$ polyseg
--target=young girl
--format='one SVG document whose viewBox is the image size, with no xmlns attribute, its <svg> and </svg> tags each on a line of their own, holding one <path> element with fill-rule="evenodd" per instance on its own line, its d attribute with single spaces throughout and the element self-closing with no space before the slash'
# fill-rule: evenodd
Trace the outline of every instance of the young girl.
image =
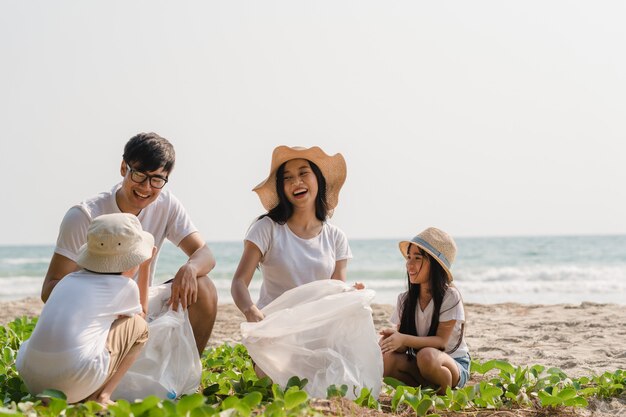
<svg viewBox="0 0 626 417">
<path fill-rule="evenodd" d="M 235 303 L 245 316 L 248 322 L 257 322 L 264 318 L 261 309 L 289 289 L 317 280 L 330 279 L 346 280 L 347 260 L 352 257 L 346 236 L 341 230 L 326 221 L 337 204 L 339 192 L 346 178 L 346 163 L 341 153 L 330 157 L 318 147 L 307 148 L 280 146 L 273 150 L 270 174 L 267 179 L 253 189 L 258 195 L 267 213 L 260 216 L 247 232 L 244 243 L 244 251 L 232 281 L 231 292 Z M 259 264 L 263 278 L 259 299 L 256 304 L 252 301 L 248 288 L 254 272 Z"/>
<path fill-rule="evenodd" d="M 448 387 L 463 387 L 469 377 L 470 356 L 464 337 L 464 309 L 460 293 L 452 284 L 453 277 L 450 268 L 456 254 L 456 244 L 447 233 L 435 228 L 428 228 L 409 241 L 403 241 L 399 243 L 400 250 L 406 260 L 408 283 L 408 291 L 399 295 L 396 310 L 391 320 L 397 327 L 396 329 L 385 329 L 381 331 L 382 338 L 379 343 L 383 352 L 384 376 L 391 376 L 411 386 L 425 385 L 438 387 L 440 393 L 444 393 Z"/>
</svg>

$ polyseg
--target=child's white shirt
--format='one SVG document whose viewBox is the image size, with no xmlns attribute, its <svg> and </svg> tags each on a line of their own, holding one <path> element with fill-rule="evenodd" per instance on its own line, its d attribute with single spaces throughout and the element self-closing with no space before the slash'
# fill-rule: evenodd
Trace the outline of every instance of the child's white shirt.
<svg viewBox="0 0 626 417">
<path fill-rule="evenodd" d="M 60 390 L 66 394 L 68 402 L 80 401 L 94 392 L 105 382 L 109 369 L 110 356 L 106 346 L 108 334 L 112 323 L 121 315 L 131 316 L 142 312 L 139 300 L 139 290 L 134 280 L 120 275 L 106 275 L 91 273 L 83 270 L 69 274 L 56 285 L 42 311 L 31 337 L 21 344 L 17 358 L 16 367 L 31 393 L 38 393 L 48 388 Z"/>
<path fill-rule="evenodd" d="M 462 330 L 465 319 L 463 303 L 459 291 L 454 287 L 450 286 L 445 293 L 440 311 L 439 322 L 444 322 L 456 320 L 456 322 L 447 344 L 445 351 L 448 352 L 454 348 L 461 338 L 461 342 L 456 351 L 449 353 L 451 357 L 456 358 L 466 356 L 469 352 Z M 434 303 L 432 299 L 423 311 L 418 305 L 415 312 L 415 320 L 417 332 L 417 336 L 423 337 L 428 335 L 433 315 Z M 408 292 L 399 294 L 396 307 L 390 321 L 394 324 L 399 326 L 404 301 L 408 295 Z"/>
</svg>

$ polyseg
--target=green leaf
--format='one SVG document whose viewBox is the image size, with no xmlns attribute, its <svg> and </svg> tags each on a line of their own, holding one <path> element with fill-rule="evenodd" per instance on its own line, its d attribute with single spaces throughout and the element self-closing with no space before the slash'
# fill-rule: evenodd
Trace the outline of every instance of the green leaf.
<svg viewBox="0 0 626 417">
<path fill-rule="evenodd" d="M 261 393 L 255 391 L 246 395 L 242 400 L 245 403 L 250 407 L 252 408 L 260 404 L 262 400 L 263 397 Z"/>
<path fill-rule="evenodd" d="M 417 412 L 417 408 L 419 404 L 420 400 L 416 395 L 406 392 L 405 391 L 403 398 L 403 402 L 407 403 L 413 410 Z"/>
<path fill-rule="evenodd" d="M 284 397 L 284 392 L 281 387 L 277 384 L 272 384 L 272 389 L 273 397 L 276 399 L 283 399 Z"/>
<path fill-rule="evenodd" d="M 585 398 L 581 397 L 575 397 L 564 401 L 564 405 L 567 406 L 582 407 L 586 407 L 588 406 L 588 402 Z"/>
<path fill-rule="evenodd" d="M 131 410 L 129 402 L 125 400 L 117 400 L 115 404 L 109 405 L 108 411 L 112 416 L 117 417 L 129 417 L 131 414 Z"/>
<path fill-rule="evenodd" d="M 193 409 L 190 414 L 190 417 L 209 417 L 218 414 L 218 411 L 211 407 L 212 406 L 205 405 L 204 406 Z"/>
<path fill-rule="evenodd" d="M 61 412 L 67 408 L 67 402 L 65 399 L 57 398 L 52 398 L 51 396 L 50 401 L 48 406 L 49 412 L 50 410 L 51 415 L 55 415 L 57 416 L 61 415 Z"/>
<path fill-rule="evenodd" d="M 338 388 L 334 383 L 327 388 L 327 398 L 338 397 L 343 397 L 346 395 L 348 388 L 349 387 L 345 384 L 341 385 L 342 386 Z"/>
<path fill-rule="evenodd" d="M 54 389 L 45 389 L 42 393 L 37 396 L 39 398 L 53 398 L 66 400 L 67 398 L 65 394 L 62 391 Z"/>
<path fill-rule="evenodd" d="M 565 388 L 558 393 L 557 396 L 563 400 L 566 400 L 575 397 L 577 393 L 575 389 L 573 388 Z"/>
<path fill-rule="evenodd" d="M 4 364 L 8 365 L 13 363 L 15 355 L 15 354 L 14 350 L 7 346 L 3 349 L 3 358 Z"/>
<path fill-rule="evenodd" d="M 183 415 L 187 414 L 190 411 L 203 405 L 205 400 L 203 396 L 199 394 L 193 394 L 191 395 L 185 396 L 180 399 L 176 405 L 176 410 L 178 414 Z"/>
<path fill-rule="evenodd" d="M 131 412 L 135 416 L 139 416 L 148 410 L 154 407 L 161 402 L 161 399 L 155 396 L 151 395 L 139 402 L 136 402 L 130 405 Z"/>
<path fill-rule="evenodd" d="M 545 391 L 540 391 L 538 394 L 540 401 L 541 405 L 544 406 L 554 406 L 561 405 L 562 401 L 558 396 L 554 396 Z"/>
<path fill-rule="evenodd" d="M 385 377 L 383 380 L 384 383 L 396 389 L 400 386 L 402 386 L 406 385 L 406 384 L 392 377 Z"/>
<path fill-rule="evenodd" d="M 219 393 L 220 388 L 219 384 L 215 383 L 207 386 L 203 389 L 203 395 L 208 397 L 209 396 L 216 394 L 218 391 Z"/>
<path fill-rule="evenodd" d="M 241 401 L 238 397 L 232 396 L 228 397 L 221 403 L 220 407 L 223 411 L 224 410 L 232 408 L 236 408 L 238 403 Z"/>
<path fill-rule="evenodd" d="M 511 374 L 515 373 L 515 367 L 509 363 L 505 361 L 499 360 L 495 360 L 494 362 L 495 368 L 508 373 Z"/>
<path fill-rule="evenodd" d="M 294 391 L 288 392 L 285 396 L 285 408 L 289 410 L 294 408 L 302 404 L 308 400 L 308 394 L 304 391 L 297 390 L 299 391 Z"/>
<path fill-rule="evenodd" d="M 415 410 L 417 416 L 425 416 L 428 412 L 428 411 L 433 405 L 433 401 L 429 398 L 424 398 L 426 399 L 421 400 Z"/>
<path fill-rule="evenodd" d="M 305 387 L 309 380 L 305 378 L 301 379 L 300 378 L 296 376 L 292 376 L 288 381 L 285 387 L 285 391 L 294 386 L 299 388 L 302 389 Z"/>
</svg>

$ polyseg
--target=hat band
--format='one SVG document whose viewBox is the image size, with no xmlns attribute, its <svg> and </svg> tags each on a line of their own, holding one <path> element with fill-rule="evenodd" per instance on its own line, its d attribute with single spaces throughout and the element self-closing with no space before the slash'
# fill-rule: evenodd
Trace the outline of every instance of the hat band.
<svg viewBox="0 0 626 417">
<path fill-rule="evenodd" d="M 416 236 L 410 241 L 412 242 L 423 246 L 431 252 L 448 268 L 450 268 L 450 264 L 445 255 L 441 252 L 436 249 L 428 242 L 424 240 L 417 236 Z"/>
</svg>

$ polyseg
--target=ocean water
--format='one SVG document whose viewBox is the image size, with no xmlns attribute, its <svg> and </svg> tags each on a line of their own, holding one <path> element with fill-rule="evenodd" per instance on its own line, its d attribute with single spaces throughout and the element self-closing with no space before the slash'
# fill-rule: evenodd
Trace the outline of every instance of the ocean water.
<svg viewBox="0 0 626 417">
<path fill-rule="evenodd" d="M 585 302 L 626 304 L 626 236 L 570 236 L 566 237 L 533 237 L 457 238 L 458 254 L 453 269 L 456 284 L 466 301 L 485 304 L 507 302 L 530 304 L 553 304 L 562 303 L 577 304 Z M 360 281 L 376 291 L 375 303 L 395 304 L 397 295 L 406 289 L 406 276 L 403 259 L 397 247 L 397 240 L 351 240 L 351 246 L 354 257 L 348 264 L 348 282 Z M 39 294 L 53 249 L 51 246 L 0 246 L 0 300 L 18 299 Z M 217 260 L 217 266 L 210 275 L 218 287 L 220 303 L 232 303 L 230 283 L 238 263 L 243 246 L 242 242 L 208 242 Z M 170 279 L 185 259 L 181 251 L 170 244 L 165 244 L 160 255 L 155 283 Z M 253 299 L 257 297 L 261 282 L 260 272 L 256 271 L 250 287 Z"/>
</svg>

